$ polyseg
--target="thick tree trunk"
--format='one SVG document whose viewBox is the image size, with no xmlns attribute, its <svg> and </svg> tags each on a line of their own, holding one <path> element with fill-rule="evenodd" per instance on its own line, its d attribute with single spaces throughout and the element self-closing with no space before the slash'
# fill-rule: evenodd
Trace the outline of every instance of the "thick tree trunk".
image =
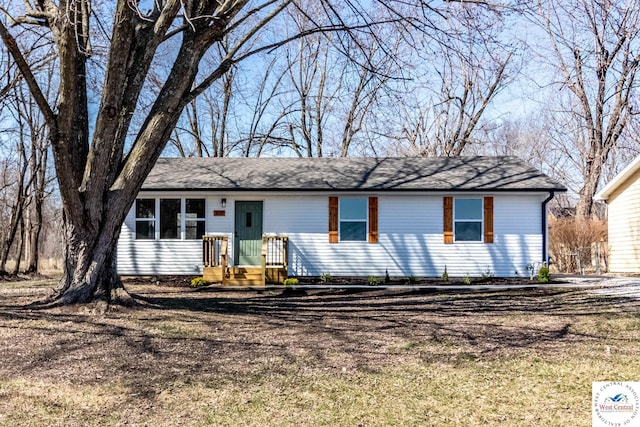
<svg viewBox="0 0 640 427">
<path fill-rule="evenodd" d="M 116 273 L 115 254 L 117 241 L 122 223 L 144 181 L 168 141 L 184 107 L 230 69 L 237 60 L 250 56 L 241 52 L 258 31 L 287 8 L 291 2 L 263 2 L 236 22 L 236 16 L 249 4 L 247 0 L 224 2 L 210 0 L 184 3 L 179 1 L 153 2 L 153 9 L 146 14 L 137 8 L 138 2 L 118 1 L 113 11 L 113 31 L 108 44 L 109 55 L 101 71 L 104 81 L 95 123 L 89 126 L 87 79 L 95 62 L 86 63 L 91 55 L 89 10 L 90 0 L 62 1 L 36 1 L 33 8 L 39 24 L 50 28 L 56 47 L 59 87 L 53 107 L 40 87 L 38 78 L 5 25 L 0 20 L 0 36 L 20 71 L 45 119 L 54 159 L 63 213 L 65 249 L 64 275 L 51 301 L 55 304 L 69 304 L 96 301 L 129 301 Z M 180 48 L 161 88 L 150 109 L 146 112 L 133 140 L 129 140 L 131 122 L 160 45 L 175 34 L 181 34 Z M 245 32 L 225 57 L 198 85 L 194 86 L 202 57 L 212 45 L 219 42 L 240 23 L 253 15 L 260 16 L 265 15 Z"/>
<path fill-rule="evenodd" d="M 585 184 L 582 188 L 579 193 L 579 200 L 576 206 L 576 219 L 590 219 L 593 215 L 593 196 L 595 193 L 595 189 L 597 185 L 594 185 L 592 177 L 588 176 L 590 177 L 585 177 Z"/>
<path fill-rule="evenodd" d="M 44 138 L 32 138 L 31 167 L 31 199 L 28 208 L 26 232 L 26 259 L 27 265 L 25 271 L 28 275 L 38 273 L 39 261 L 40 239 L 43 223 L 43 204 L 46 198 L 45 192 L 47 181 L 47 168 L 48 148 L 44 142 Z M 36 126 L 32 126 L 33 129 L 41 129 Z"/>
<path fill-rule="evenodd" d="M 23 212 L 23 205 L 24 207 L 22 192 L 22 187 L 19 187 L 19 198 L 16 202 L 16 204 L 13 208 L 12 214 L 7 232 L 4 239 L 2 240 L 2 244 L 0 252 L 0 273 L 7 273 L 6 268 L 12 246 L 15 240 L 19 225 Z"/>
<path fill-rule="evenodd" d="M 63 219 L 63 227 L 65 238 L 64 258 L 65 262 L 63 275 L 58 288 L 48 302 L 63 304 L 85 303 L 97 301 L 103 301 L 107 303 L 118 303 L 130 305 L 133 301 L 124 289 L 117 273 L 115 249 L 120 230 L 120 225 L 113 226 L 115 220 L 113 215 L 104 222 L 112 226 L 92 227 L 78 227 L 69 222 L 66 215 Z M 89 232 L 92 228 L 96 232 Z"/>
<path fill-rule="evenodd" d="M 584 183 L 579 192 L 579 200 L 576 206 L 576 219 L 591 219 L 594 213 L 593 210 L 593 198 L 597 191 L 597 189 L 602 173 L 603 166 L 608 156 L 609 150 L 607 150 L 603 153 L 599 152 L 591 158 L 587 160 L 587 163 L 583 173 L 584 175 Z"/>
<path fill-rule="evenodd" d="M 28 224 L 26 228 L 26 243 L 28 248 L 26 257 L 27 265 L 24 273 L 31 274 L 38 273 L 39 257 L 39 245 L 42 228 L 42 199 L 35 197 L 34 200 L 34 205 L 32 215 L 28 217 Z"/>
<path fill-rule="evenodd" d="M 19 238 L 16 250 L 15 263 L 13 269 L 10 274 L 16 276 L 19 274 L 21 265 L 24 247 L 26 236 L 24 218 L 21 214 L 19 222 L 20 233 L 19 234 Z"/>
</svg>

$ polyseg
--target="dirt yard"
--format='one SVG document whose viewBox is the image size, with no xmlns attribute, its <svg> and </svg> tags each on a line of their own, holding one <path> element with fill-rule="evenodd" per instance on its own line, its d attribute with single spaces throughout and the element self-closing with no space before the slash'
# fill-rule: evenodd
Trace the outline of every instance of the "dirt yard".
<svg viewBox="0 0 640 427">
<path fill-rule="evenodd" d="M 480 292 L 434 292 L 411 290 L 386 290 L 228 291 L 130 282 L 126 285 L 140 305 L 132 308 L 115 307 L 101 315 L 91 306 L 49 309 L 30 308 L 25 305 L 49 291 L 51 282 L 0 282 L 0 425 L 66 426 L 85 425 L 252 425 L 342 425 L 349 426 L 420 425 L 565 425 L 591 425 L 591 381 L 640 379 L 640 302 L 636 299 L 594 294 L 575 289 Z"/>
</svg>

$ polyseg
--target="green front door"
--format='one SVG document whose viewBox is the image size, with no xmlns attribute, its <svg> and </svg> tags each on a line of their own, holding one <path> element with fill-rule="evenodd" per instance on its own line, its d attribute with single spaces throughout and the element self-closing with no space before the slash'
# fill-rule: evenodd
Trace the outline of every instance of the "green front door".
<svg viewBox="0 0 640 427">
<path fill-rule="evenodd" d="M 262 237 L 263 231 L 262 227 L 263 223 L 263 203 L 260 201 L 237 201 L 235 204 L 235 222 L 234 265 L 250 265 L 254 266 L 261 265 L 261 259 Z"/>
</svg>

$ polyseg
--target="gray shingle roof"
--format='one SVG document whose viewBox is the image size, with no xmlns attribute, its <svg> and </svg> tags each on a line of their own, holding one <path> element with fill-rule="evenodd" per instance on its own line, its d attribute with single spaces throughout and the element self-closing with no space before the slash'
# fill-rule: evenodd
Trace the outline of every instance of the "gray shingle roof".
<svg viewBox="0 0 640 427">
<path fill-rule="evenodd" d="M 143 190 L 200 190 L 223 191 L 485 191 L 567 191 L 564 187 L 544 174 L 515 157 L 462 157 L 441 158 L 160 158 L 143 185 Z"/>
</svg>

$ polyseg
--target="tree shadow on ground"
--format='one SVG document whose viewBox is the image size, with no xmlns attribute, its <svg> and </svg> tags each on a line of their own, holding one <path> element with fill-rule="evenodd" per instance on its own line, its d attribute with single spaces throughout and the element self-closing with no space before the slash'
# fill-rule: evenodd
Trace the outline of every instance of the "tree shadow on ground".
<svg viewBox="0 0 640 427">
<path fill-rule="evenodd" d="M 614 312 L 621 309 L 631 310 L 640 308 L 640 300 L 632 297 L 598 295 L 579 289 L 541 289 L 481 291 L 446 291 L 425 289 L 379 290 L 346 289 L 342 290 L 256 291 L 247 291 L 243 294 L 227 291 L 201 289 L 197 292 L 165 295 L 132 294 L 142 305 L 160 309 L 173 309 L 231 314 L 244 314 L 278 316 L 294 321 L 299 316 L 305 319 L 309 316 L 348 313 L 371 313 L 375 316 L 392 315 L 400 313 L 427 313 L 444 316 L 462 316 L 520 314 L 570 315 L 575 316 Z"/>
<path fill-rule="evenodd" d="M 553 357 L 581 344 L 594 345 L 604 342 L 614 345 L 633 346 L 637 344 L 637 333 L 606 334 L 602 328 L 592 332 L 582 325 L 596 315 L 597 321 L 637 315 L 640 302 L 628 298 L 596 295 L 583 290 L 532 289 L 516 291 L 475 292 L 412 290 L 309 290 L 293 293 L 278 290 L 233 292 L 210 289 L 170 289 L 159 287 L 133 287 L 129 289 L 140 305 L 136 308 L 116 308 L 102 315 L 91 314 L 89 309 L 28 309 L 5 302 L 0 308 L 0 371 L 7 375 L 55 377 L 91 384 L 115 376 L 126 381 L 137 394 L 153 386 L 195 377 L 210 380 L 246 375 L 271 375 L 303 369 L 356 369 L 374 371 L 396 365 L 399 360 L 415 360 L 421 364 L 452 363 L 466 359 L 511 357 L 532 352 Z"/>
</svg>

